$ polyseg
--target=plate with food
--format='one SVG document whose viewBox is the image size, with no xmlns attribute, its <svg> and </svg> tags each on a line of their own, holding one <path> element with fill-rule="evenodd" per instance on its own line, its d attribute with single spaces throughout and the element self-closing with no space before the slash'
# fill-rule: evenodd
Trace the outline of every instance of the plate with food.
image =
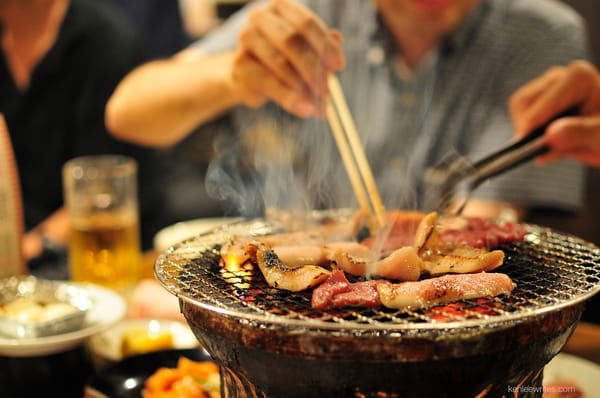
<svg viewBox="0 0 600 398">
<path fill-rule="evenodd" d="M 0 321 L 3 325 L 0 331 L 0 355 L 16 357 L 39 356 L 62 352 L 79 344 L 89 337 L 108 328 L 123 318 L 126 312 L 126 301 L 117 293 L 111 290 L 94 284 L 44 280 L 29 276 L 16 276 L 0 281 L 2 285 L 0 300 L 3 314 L 0 314 Z"/>
<path fill-rule="evenodd" d="M 199 343 L 188 325 L 181 321 L 161 319 L 124 319 L 108 329 L 91 337 L 88 341 L 88 347 L 98 368 L 117 362 L 127 357 L 154 351 L 177 349 L 189 349 L 199 347 Z"/>
<path fill-rule="evenodd" d="M 91 398 L 128 398 L 138 397 L 146 398 L 163 397 L 176 388 L 179 393 L 178 397 L 198 397 L 215 398 L 220 396 L 220 387 L 219 368 L 211 359 L 207 352 L 199 349 L 186 349 L 164 350 L 131 356 L 105 368 L 90 378 L 85 387 L 85 396 Z"/>
<path fill-rule="evenodd" d="M 240 220 L 240 218 L 200 218 L 187 221 L 182 221 L 166 227 L 157 232 L 153 239 L 154 248 L 158 251 L 165 251 L 171 246 L 184 240 L 208 231 L 228 223 L 234 222 Z"/>
<path fill-rule="evenodd" d="M 600 366 L 590 361 L 580 357 L 564 353 L 560 353 L 555 357 L 545 366 L 543 383 L 544 389 L 544 398 L 559 397 L 593 397 L 600 389 Z"/>
<path fill-rule="evenodd" d="M 0 280 L 0 334 L 13 338 L 32 338 L 56 335 L 77 330 L 82 326 L 92 303 L 85 289 L 58 281 L 45 280 L 30 276 L 28 277 L 11 277 Z"/>
</svg>

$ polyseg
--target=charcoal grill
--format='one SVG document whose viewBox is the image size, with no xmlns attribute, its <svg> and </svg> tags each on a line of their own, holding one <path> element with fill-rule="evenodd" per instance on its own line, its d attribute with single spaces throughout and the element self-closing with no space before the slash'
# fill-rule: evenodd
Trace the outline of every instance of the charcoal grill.
<svg viewBox="0 0 600 398">
<path fill-rule="evenodd" d="M 227 225 L 173 246 L 158 258 L 155 267 L 156 278 L 169 291 L 178 297 L 182 312 L 200 342 L 221 366 L 222 397 L 541 397 L 542 367 L 562 349 L 572 333 L 588 299 L 600 290 L 600 252 L 597 247 L 576 237 L 534 225 L 526 225 L 528 232 L 523 242 L 503 246 L 506 256 L 501 271 L 508 274 L 517 285 L 512 295 L 461 301 L 447 305 L 413 311 L 381 308 L 347 308 L 324 311 L 311 309 L 309 292 L 293 293 L 270 288 L 264 281 L 258 269 L 248 263 L 230 270 L 222 267 L 218 248 L 233 235 L 265 235 L 282 232 L 281 225 L 265 220 L 249 220 Z"/>
</svg>

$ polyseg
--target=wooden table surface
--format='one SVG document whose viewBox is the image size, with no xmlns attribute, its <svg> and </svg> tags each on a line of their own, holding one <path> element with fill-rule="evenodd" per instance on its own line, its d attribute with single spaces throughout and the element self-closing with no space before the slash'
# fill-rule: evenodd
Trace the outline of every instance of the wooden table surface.
<svg viewBox="0 0 600 398">
<path fill-rule="evenodd" d="M 581 357 L 600 364 L 600 325 L 590 323 L 580 322 L 576 329 L 564 348 L 563 352 Z"/>
</svg>

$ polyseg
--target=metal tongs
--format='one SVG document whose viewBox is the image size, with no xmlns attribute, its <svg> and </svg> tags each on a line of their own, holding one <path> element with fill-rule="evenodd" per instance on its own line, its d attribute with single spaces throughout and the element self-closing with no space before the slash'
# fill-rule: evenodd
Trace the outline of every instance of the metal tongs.
<svg viewBox="0 0 600 398">
<path fill-rule="evenodd" d="M 579 107 L 572 107 L 557 115 L 546 123 L 525 136 L 500 148 L 477 162 L 471 163 L 462 158 L 451 161 L 442 169 L 437 169 L 431 179 L 437 190 L 437 195 L 433 195 L 436 202 L 431 207 L 441 213 L 451 213 L 455 215 L 460 215 L 467 203 L 471 194 L 483 181 L 508 171 L 550 151 L 550 147 L 544 143 L 543 136 L 548 125 L 555 120 L 564 117 L 579 114 Z M 455 198 L 456 189 L 460 184 L 465 184 L 466 193 L 463 202 L 452 211 L 450 206 Z"/>
</svg>

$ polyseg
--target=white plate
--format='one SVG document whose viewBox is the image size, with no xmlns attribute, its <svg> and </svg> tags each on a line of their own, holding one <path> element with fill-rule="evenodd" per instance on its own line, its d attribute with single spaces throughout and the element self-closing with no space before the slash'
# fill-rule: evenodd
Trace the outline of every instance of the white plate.
<svg viewBox="0 0 600 398">
<path fill-rule="evenodd" d="M 93 354 L 98 355 L 102 358 L 114 361 L 122 359 L 122 349 L 123 335 L 127 330 L 136 329 L 141 329 L 146 330 L 151 334 L 156 334 L 169 333 L 173 339 L 173 349 L 182 349 L 199 347 L 199 343 L 189 326 L 183 322 L 172 320 L 144 319 L 125 319 L 104 332 L 96 334 L 89 339 L 88 344 Z"/>
<path fill-rule="evenodd" d="M 127 306 L 125 300 L 117 293 L 107 288 L 91 284 L 81 283 L 73 283 L 79 287 L 86 290 L 93 304 L 86 317 L 86 321 L 81 329 L 71 332 L 58 335 L 27 339 L 0 338 L 0 355 L 18 357 L 41 356 L 65 351 L 76 346 L 87 338 L 108 328 L 125 317 Z"/>
<path fill-rule="evenodd" d="M 573 382 L 583 393 L 583 397 L 595 397 L 600 391 L 600 366 L 588 360 L 575 356 L 563 353 L 560 353 L 549 362 L 544 369 L 544 379 L 543 384 L 559 382 Z"/>
<path fill-rule="evenodd" d="M 186 239 L 190 238 L 218 227 L 222 225 L 240 220 L 240 218 L 203 218 L 187 221 L 183 221 L 166 227 L 157 232 L 157 233 L 154 237 L 153 243 L 155 250 L 161 252 L 166 251 L 169 247 Z"/>
</svg>

